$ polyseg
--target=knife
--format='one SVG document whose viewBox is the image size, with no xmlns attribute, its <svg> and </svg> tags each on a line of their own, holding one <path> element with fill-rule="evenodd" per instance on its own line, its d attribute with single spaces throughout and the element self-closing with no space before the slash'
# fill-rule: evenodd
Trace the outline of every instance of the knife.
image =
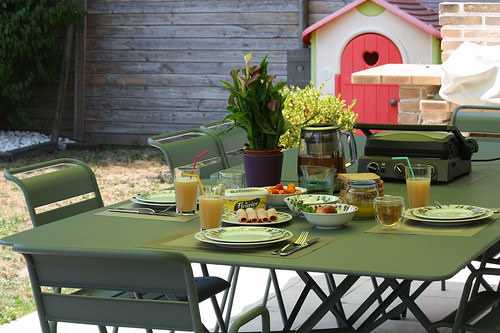
<svg viewBox="0 0 500 333">
<path fill-rule="evenodd" d="M 298 246 L 295 246 L 290 249 L 286 251 L 280 251 L 280 256 L 287 256 L 305 248 L 306 248 L 318 242 L 319 242 L 320 238 L 318 237 L 314 238 L 313 238 L 306 243 L 306 244 Z"/>
<path fill-rule="evenodd" d="M 108 209 L 108 211 L 113 212 L 128 213 L 145 215 L 166 216 L 176 216 L 176 214 L 174 213 L 158 213 L 153 210 L 154 209 L 146 208 L 139 208 L 135 209 L 131 208 L 114 208 L 112 209 Z"/>
</svg>

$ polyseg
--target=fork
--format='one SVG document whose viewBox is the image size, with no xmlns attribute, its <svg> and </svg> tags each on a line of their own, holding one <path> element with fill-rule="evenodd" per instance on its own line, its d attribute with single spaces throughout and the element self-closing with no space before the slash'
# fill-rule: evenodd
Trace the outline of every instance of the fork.
<svg viewBox="0 0 500 333">
<path fill-rule="evenodd" d="M 301 246 L 307 243 L 307 241 L 309 237 L 309 232 L 301 232 L 301 233 L 296 240 L 286 245 L 282 248 L 278 250 L 274 250 L 272 253 L 277 255 L 278 254 L 281 252 L 285 251 L 287 249 L 291 246 Z"/>
</svg>

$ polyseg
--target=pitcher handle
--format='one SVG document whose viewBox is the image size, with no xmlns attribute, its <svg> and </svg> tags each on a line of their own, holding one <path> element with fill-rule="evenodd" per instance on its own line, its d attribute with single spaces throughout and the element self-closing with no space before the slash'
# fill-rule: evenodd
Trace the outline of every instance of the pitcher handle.
<svg viewBox="0 0 500 333">
<path fill-rule="evenodd" d="M 352 131 L 348 132 L 341 131 L 340 134 L 346 138 L 346 143 L 348 146 L 350 160 L 345 162 L 345 166 L 346 168 L 357 162 L 358 156 L 357 147 L 355 139 L 354 134 Z"/>
</svg>

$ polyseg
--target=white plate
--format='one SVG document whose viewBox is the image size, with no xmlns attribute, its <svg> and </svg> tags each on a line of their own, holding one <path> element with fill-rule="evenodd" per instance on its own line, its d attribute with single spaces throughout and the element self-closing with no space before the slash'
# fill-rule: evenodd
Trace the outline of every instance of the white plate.
<svg viewBox="0 0 500 333">
<path fill-rule="evenodd" d="M 175 205 L 175 200 L 171 203 L 148 203 L 138 200 L 134 197 L 133 196 L 130 200 L 134 203 L 139 205 L 155 207 L 163 207 Z"/>
<path fill-rule="evenodd" d="M 205 236 L 202 231 L 199 232 L 194 235 L 195 239 L 196 239 L 204 243 L 212 244 L 221 247 L 225 248 L 242 249 L 250 249 L 255 248 L 266 247 L 270 245 L 286 241 L 293 237 L 293 233 L 287 230 L 286 229 L 283 238 L 278 239 L 270 241 L 254 243 L 232 243 L 220 242 L 212 240 L 206 237 Z"/>
<path fill-rule="evenodd" d="M 229 243 L 259 243 L 281 239 L 285 233 L 285 229 L 273 228 L 267 227 L 267 228 L 248 226 L 243 227 L 239 226 L 237 227 L 223 227 L 205 230 L 203 232 L 204 236 L 209 239 L 220 242 Z"/>
<path fill-rule="evenodd" d="M 225 212 L 222 217 L 222 222 L 235 225 L 248 226 L 270 226 L 285 223 L 290 221 L 294 218 L 289 213 L 277 211 L 278 218 L 276 221 L 260 222 L 252 223 L 254 222 L 239 222 L 235 212 Z"/>
<path fill-rule="evenodd" d="M 138 194 L 133 197 L 136 201 L 145 204 L 171 204 L 176 202 L 175 189 L 166 189 L 158 192 L 142 194 Z"/>
<path fill-rule="evenodd" d="M 435 220 L 459 220 L 468 219 L 472 218 L 479 217 L 487 213 L 488 209 L 474 206 L 466 205 L 443 205 L 439 207 L 435 206 L 431 206 L 416 208 L 412 210 L 413 215 L 420 218 L 424 219 Z"/>
<path fill-rule="evenodd" d="M 413 209 L 409 209 L 404 212 L 404 217 L 412 221 L 413 222 L 417 222 L 429 225 L 440 226 L 457 226 L 464 225 L 485 220 L 492 217 L 495 213 L 493 210 L 487 209 L 487 213 L 481 216 L 467 219 L 449 220 L 441 220 L 425 219 L 417 217 L 413 213 Z"/>
</svg>

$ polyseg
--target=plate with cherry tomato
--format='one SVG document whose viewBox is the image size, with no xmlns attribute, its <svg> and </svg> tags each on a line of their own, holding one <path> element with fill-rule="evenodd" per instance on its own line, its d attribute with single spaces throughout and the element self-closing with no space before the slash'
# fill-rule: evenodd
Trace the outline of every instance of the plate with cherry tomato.
<svg viewBox="0 0 500 333">
<path fill-rule="evenodd" d="M 306 193 L 307 189 L 297 186 L 293 183 L 289 183 L 286 185 L 282 183 L 272 186 L 264 187 L 268 192 L 268 198 L 267 203 L 271 206 L 285 206 L 286 204 L 284 201 L 285 198 L 292 196 Z"/>
</svg>

